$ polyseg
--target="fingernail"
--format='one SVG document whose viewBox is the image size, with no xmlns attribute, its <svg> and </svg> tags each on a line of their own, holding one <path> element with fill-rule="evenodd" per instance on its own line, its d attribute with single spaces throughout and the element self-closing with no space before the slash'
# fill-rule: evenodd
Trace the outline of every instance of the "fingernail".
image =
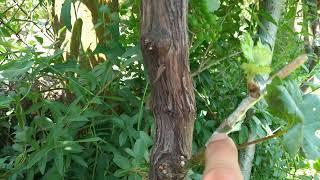
<svg viewBox="0 0 320 180">
<path fill-rule="evenodd" d="M 228 135 L 225 133 L 219 133 L 212 135 L 208 141 L 205 146 L 207 147 L 208 145 L 209 144 L 213 142 L 221 140 L 228 139 Z"/>
</svg>

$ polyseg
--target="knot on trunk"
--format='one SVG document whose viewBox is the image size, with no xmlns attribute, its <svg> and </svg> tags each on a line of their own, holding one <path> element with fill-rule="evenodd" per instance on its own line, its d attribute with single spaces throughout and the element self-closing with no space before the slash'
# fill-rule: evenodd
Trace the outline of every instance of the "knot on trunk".
<svg viewBox="0 0 320 180">
<path fill-rule="evenodd" d="M 187 161 L 185 157 L 183 156 L 173 156 L 175 155 L 168 153 L 166 153 L 159 157 L 158 161 L 154 167 L 157 168 L 153 171 L 156 171 L 152 174 L 156 174 L 160 176 L 156 179 L 170 180 L 175 179 L 181 179 L 181 180 L 185 178 L 186 172 L 185 166 Z"/>
<path fill-rule="evenodd" d="M 154 28 L 154 29 L 147 33 L 141 36 L 141 42 L 148 54 L 159 57 L 167 54 L 171 46 L 172 42 L 172 41 L 168 32 L 168 31 L 162 28 Z"/>
</svg>

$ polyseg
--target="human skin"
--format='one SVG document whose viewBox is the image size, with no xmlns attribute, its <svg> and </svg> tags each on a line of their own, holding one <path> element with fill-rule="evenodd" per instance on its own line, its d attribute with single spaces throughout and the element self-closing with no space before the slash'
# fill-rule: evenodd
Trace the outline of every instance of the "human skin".
<svg viewBox="0 0 320 180">
<path fill-rule="evenodd" d="M 205 169 L 203 175 L 203 180 L 243 180 L 243 177 L 241 173 L 238 161 L 238 152 L 236 146 L 231 138 L 228 137 L 227 134 L 222 133 L 214 136 L 207 146 L 205 154 L 206 160 L 205 165 Z"/>
</svg>

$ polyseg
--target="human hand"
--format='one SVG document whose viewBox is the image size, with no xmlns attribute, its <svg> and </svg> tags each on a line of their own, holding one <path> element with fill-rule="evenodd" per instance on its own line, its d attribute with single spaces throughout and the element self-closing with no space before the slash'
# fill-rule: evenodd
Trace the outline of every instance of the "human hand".
<svg viewBox="0 0 320 180">
<path fill-rule="evenodd" d="M 206 161 L 205 164 L 205 170 L 203 174 L 203 180 L 242 180 L 243 177 L 241 173 L 238 161 L 238 152 L 236 146 L 231 138 L 229 138 L 227 134 L 222 133 L 214 136 L 207 146 L 205 156 Z"/>
</svg>

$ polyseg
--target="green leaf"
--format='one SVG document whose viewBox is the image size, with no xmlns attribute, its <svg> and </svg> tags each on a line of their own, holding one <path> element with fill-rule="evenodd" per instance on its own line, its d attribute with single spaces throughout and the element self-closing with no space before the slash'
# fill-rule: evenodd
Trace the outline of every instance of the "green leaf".
<svg viewBox="0 0 320 180">
<path fill-rule="evenodd" d="M 242 51 L 243 51 L 244 56 L 248 61 L 248 63 L 245 63 L 241 65 L 242 69 L 246 72 L 247 78 L 250 82 L 257 74 L 268 74 L 272 71 L 270 66 L 272 59 L 272 52 L 270 48 L 266 45 L 263 45 L 259 40 L 257 44 L 257 45 L 254 46 L 254 42 L 249 34 L 245 34 L 243 39 L 240 42 Z"/>
<path fill-rule="evenodd" d="M 39 36 L 35 36 L 35 39 L 41 44 L 43 44 L 43 38 Z"/>
<path fill-rule="evenodd" d="M 11 33 L 5 28 L 7 27 L 0 27 L 0 31 L 3 36 L 6 37 L 10 37 L 11 35 Z M 1 0 L 3 1 L 5 0 Z M 1 49 L 1 48 L 0 47 L 0 49 Z"/>
<path fill-rule="evenodd" d="M 257 45 L 253 47 L 253 58 L 256 65 L 263 66 L 269 66 L 271 64 L 272 60 L 272 52 L 270 48 L 266 45 L 263 45 L 261 41 L 258 41 Z"/>
<path fill-rule="evenodd" d="M 34 63 L 35 62 L 24 59 L 20 59 L 22 60 L 13 60 L 8 63 L 5 64 L 0 67 L 0 80 L 3 79 L 11 80 L 15 80 L 15 78 L 26 73 L 31 68 Z"/>
<path fill-rule="evenodd" d="M 64 154 L 62 149 L 58 149 L 54 152 L 56 152 L 55 155 L 55 166 L 57 169 L 60 175 L 63 176 L 64 174 Z"/>
<path fill-rule="evenodd" d="M 34 168 L 31 168 L 31 169 L 27 171 L 27 175 L 25 179 L 26 180 L 34 180 L 34 176 L 35 172 L 34 174 Z"/>
<path fill-rule="evenodd" d="M 302 148 L 305 153 L 307 158 L 310 159 L 315 159 L 320 158 L 320 138 L 319 134 L 320 126 L 319 116 L 320 112 L 320 100 L 319 96 L 312 94 L 311 94 L 304 96 L 303 101 L 303 102 L 300 106 L 305 118 L 304 123 L 303 130 L 304 138 L 303 142 L 303 146 Z"/>
<path fill-rule="evenodd" d="M 143 142 L 143 138 L 142 140 L 141 138 L 137 140 L 134 145 L 133 150 L 136 156 L 136 158 L 143 158 L 144 154 L 148 149 L 144 141 Z"/>
<path fill-rule="evenodd" d="M 73 155 L 71 157 L 73 161 L 74 161 L 80 165 L 87 168 L 88 166 L 86 162 L 81 156 Z"/>
<path fill-rule="evenodd" d="M 42 149 L 31 154 L 31 155 L 25 168 L 27 169 L 31 168 L 31 167 L 42 159 L 42 158 L 46 156 L 48 152 L 53 148 L 50 147 L 46 147 Z"/>
<path fill-rule="evenodd" d="M 293 126 L 297 123 L 303 122 L 304 117 L 302 113 L 297 105 L 295 101 L 284 86 L 282 85 L 278 85 L 274 83 L 273 83 L 267 87 L 267 93 L 268 91 L 267 97 L 266 99 L 269 105 L 269 107 L 272 113 L 281 118 L 287 121 L 289 125 L 289 128 Z"/>
<path fill-rule="evenodd" d="M 257 65 L 253 63 L 243 63 L 241 66 L 241 67 L 244 71 L 246 73 L 247 77 L 248 80 L 252 80 L 255 76 L 255 75 L 259 74 L 263 75 L 264 74 L 268 74 L 272 71 L 271 70 L 270 66 L 263 66 Z"/>
<path fill-rule="evenodd" d="M 118 169 L 114 174 L 114 176 L 119 177 L 121 177 L 126 176 L 130 174 L 130 170 L 126 169 Z"/>
<path fill-rule="evenodd" d="M 142 177 L 136 174 L 132 175 L 131 174 L 128 178 L 128 180 L 142 180 Z"/>
<path fill-rule="evenodd" d="M 302 123 L 298 123 L 288 131 L 289 132 L 284 135 L 284 146 L 286 151 L 293 157 L 297 154 L 302 144 L 303 140 L 303 128 Z"/>
<path fill-rule="evenodd" d="M 140 134 L 140 138 L 143 140 L 145 145 L 147 145 L 147 147 L 150 147 L 153 143 L 153 142 L 150 136 L 143 131 L 140 131 L 139 134 Z"/>
<path fill-rule="evenodd" d="M 212 12 L 217 11 L 215 10 L 219 9 L 220 5 L 220 0 L 206 0 L 207 6 L 209 11 Z"/>
<path fill-rule="evenodd" d="M 119 145 L 122 146 L 126 143 L 127 140 L 127 136 L 128 137 L 124 131 L 122 131 L 119 136 Z"/>
<path fill-rule="evenodd" d="M 14 99 L 8 96 L 0 96 L 0 108 L 9 108 L 10 106 L 10 104 Z"/>
<path fill-rule="evenodd" d="M 320 172 L 320 159 L 317 159 L 313 165 L 313 167 L 316 171 Z"/>
<path fill-rule="evenodd" d="M 6 165 L 6 161 L 11 157 L 7 156 L 6 157 L 0 158 L 0 168 L 5 169 L 7 164 Z"/>
<path fill-rule="evenodd" d="M 83 147 L 76 142 L 71 141 L 73 142 L 67 141 L 68 142 L 64 141 L 62 143 L 63 147 L 64 145 L 64 150 L 69 152 L 72 153 L 78 153 L 83 152 L 84 147 Z"/>
<path fill-rule="evenodd" d="M 241 48 L 243 53 L 245 57 L 248 61 L 249 63 L 254 62 L 253 53 L 253 48 L 254 44 L 252 39 L 250 35 L 251 34 L 245 34 L 243 39 L 240 41 L 241 45 Z"/>
<path fill-rule="evenodd" d="M 127 157 L 122 156 L 119 154 L 114 154 L 113 162 L 119 167 L 122 169 L 130 169 L 131 167 L 129 159 L 125 158 Z"/>
<path fill-rule="evenodd" d="M 245 126 L 243 126 L 239 132 L 239 143 L 241 144 L 245 142 L 246 142 L 246 141 L 248 138 L 248 133 L 249 135 L 248 128 Z"/>
<path fill-rule="evenodd" d="M 53 127 L 53 122 L 50 118 L 46 117 L 42 117 L 36 116 L 33 121 L 34 124 L 43 129 L 48 129 Z"/>
<path fill-rule="evenodd" d="M 47 162 L 47 155 L 45 155 L 38 164 L 39 169 L 42 175 L 45 173 L 46 166 Z"/>
<path fill-rule="evenodd" d="M 77 142 L 91 142 L 104 141 L 99 137 L 93 137 L 91 138 L 85 139 L 74 141 Z"/>
<path fill-rule="evenodd" d="M 49 169 L 44 176 L 43 179 L 48 180 L 62 180 L 64 179 L 63 176 L 61 176 L 56 168 L 56 166 L 51 166 L 53 167 Z"/>
<path fill-rule="evenodd" d="M 63 22 L 68 30 L 71 31 L 72 27 L 71 18 L 71 5 L 72 1 L 70 0 L 65 0 L 63 4 L 61 9 L 61 13 L 60 17 L 62 18 Z"/>
<path fill-rule="evenodd" d="M 320 157 L 320 138 L 319 134 L 320 126 L 319 116 L 320 112 L 320 97 L 314 94 L 309 94 L 302 97 L 299 87 L 295 84 L 291 83 L 286 83 L 287 88 L 288 86 L 289 92 L 284 85 L 279 85 L 279 81 L 278 80 L 267 87 L 268 92 L 267 101 L 272 113 L 277 116 L 283 119 L 287 120 L 288 124 L 289 131 L 284 137 L 285 142 L 284 144 L 286 149 L 291 155 L 295 155 L 301 147 L 305 154 L 308 159 L 316 159 Z"/>
<path fill-rule="evenodd" d="M 24 161 L 26 156 L 26 153 L 24 152 L 20 154 L 16 157 L 14 165 L 15 167 L 19 167 Z"/>
<path fill-rule="evenodd" d="M 276 26 L 278 26 L 278 24 L 275 20 L 269 13 L 270 12 L 266 12 L 266 11 L 262 9 L 259 11 L 259 15 L 263 17 L 268 21 L 272 23 Z"/>
<path fill-rule="evenodd" d="M 301 102 L 303 101 L 303 97 L 302 92 L 303 91 L 299 90 L 299 86 L 296 82 L 292 81 L 289 81 L 285 83 L 285 86 L 291 96 L 294 100 L 296 102 Z M 278 80 L 279 82 L 279 77 Z"/>
<path fill-rule="evenodd" d="M 127 58 L 127 59 L 124 64 L 126 66 L 128 66 L 135 61 L 137 61 L 141 62 L 143 58 L 142 59 L 142 54 L 140 45 L 136 45 L 136 46 L 130 48 L 124 53 L 123 53 L 121 57 L 123 58 Z"/>
<path fill-rule="evenodd" d="M 126 152 L 133 157 L 135 157 L 135 154 L 131 149 L 127 148 L 126 147 L 125 152 Z"/>
</svg>

